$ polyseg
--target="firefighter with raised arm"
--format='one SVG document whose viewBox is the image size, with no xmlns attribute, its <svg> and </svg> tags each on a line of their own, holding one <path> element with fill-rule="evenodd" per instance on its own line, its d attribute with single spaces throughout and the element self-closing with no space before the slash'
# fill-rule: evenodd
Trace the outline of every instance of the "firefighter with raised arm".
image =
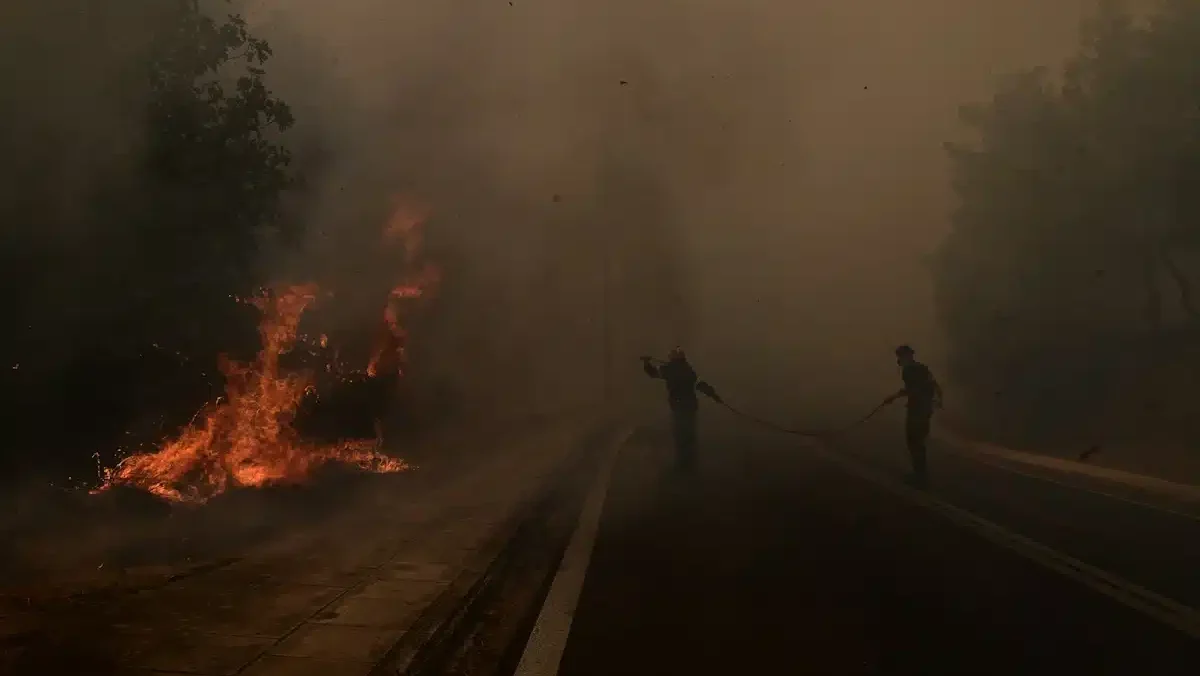
<svg viewBox="0 0 1200 676">
<path fill-rule="evenodd" d="M 666 385 L 668 400 L 672 416 L 672 426 L 678 470 L 687 471 L 694 469 L 696 460 L 698 399 L 696 395 L 697 391 L 715 400 L 720 401 L 714 389 L 704 381 L 699 380 L 698 375 L 687 359 L 682 347 L 674 347 L 664 363 L 649 357 L 642 357 L 644 371 L 649 377 L 663 380 Z"/>
<path fill-rule="evenodd" d="M 906 398 L 906 415 L 905 430 L 906 444 L 911 458 L 914 481 L 921 486 L 927 485 L 928 479 L 926 452 L 926 442 L 930 433 L 931 421 L 934 409 L 942 407 L 942 389 L 927 366 L 915 360 L 915 350 L 907 345 L 901 345 L 895 351 L 904 387 L 883 400 L 883 406 L 901 398 Z"/>
</svg>

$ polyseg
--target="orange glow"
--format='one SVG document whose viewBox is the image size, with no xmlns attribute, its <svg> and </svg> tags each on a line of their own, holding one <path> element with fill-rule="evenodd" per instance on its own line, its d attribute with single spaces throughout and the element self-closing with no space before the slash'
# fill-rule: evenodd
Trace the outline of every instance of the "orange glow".
<svg viewBox="0 0 1200 676">
<path fill-rule="evenodd" d="M 114 468 L 105 471 L 101 491 L 116 485 L 132 485 L 173 501 L 202 502 L 234 486 L 258 487 L 270 484 L 302 482 L 316 468 L 330 462 L 347 463 L 375 472 L 397 472 L 408 468 L 405 462 L 380 454 L 369 441 L 350 441 L 321 447 L 303 442 L 292 427 L 296 411 L 312 383 L 306 375 L 282 373 L 278 361 L 295 343 L 300 316 L 318 298 L 316 285 L 293 286 L 277 294 L 264 293 L 249 300 L 263 315 L 259 328 L 262 346 L 254 362 L 242 363 L 223 358 L 221 367 L 226 379 L 226 396 L 206 409 L 177 437 L 153 452 L 128 456 Z"/>
<path fill-rule="evenodd" d="M 367 374 L 372 377 L 392 373 L 403 374 L 407 361 L 407 344 L 408 335 L 401 322 L 398 301 L 422 299 L 435 289 L 440 280 L 440 270 L 435 266 L 427 264 L 418 266 L 422 242 L 421 227 L 429 210 L 398 199 L 397 204 L 384 228 L 383 237 L 385 244 L 398 242 L 402 245 L 406 268 L 418 268 L 406 280 L 391 289 L 383 311 L 382 326 L 367 367 Z"/>
</svg>

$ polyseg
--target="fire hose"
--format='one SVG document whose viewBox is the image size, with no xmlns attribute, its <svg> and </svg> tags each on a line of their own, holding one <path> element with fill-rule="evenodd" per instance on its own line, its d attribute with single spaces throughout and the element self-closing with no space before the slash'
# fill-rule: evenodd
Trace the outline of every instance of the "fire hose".
<svg viewBox="0 0 1200 676">
<path fill-rule="evenodd" d="M 841 427 L 822 430 L 800 429 L 789 428 L 738 409 L 724 400 L 711 385 L 702 382 L 697 389 L 718 404 L 737 416 L 778 432 L 791 435 L 814 438 L 820 438 L 844 434 L 867 422 L 885 408 L 890 402 L 883 402 L 859 418 L 848 424 Z M 643 361 L 652 362 L 662 364 L 666 361 L 652 357 L 642 357 Z"/>
<path fill-rule="evenodd" d="M 865 423 L 882 410 L 888 404 L 880 404 L 863 416 L 846 425 L 840 427 L 822 430 L 792 429 L 787 428 L 737 409 L 722 400 L 714 399 L 714 401 L 738 416 L 781 433 L 812 438 L 821 438 L 844 434 Z"/>
</svg>

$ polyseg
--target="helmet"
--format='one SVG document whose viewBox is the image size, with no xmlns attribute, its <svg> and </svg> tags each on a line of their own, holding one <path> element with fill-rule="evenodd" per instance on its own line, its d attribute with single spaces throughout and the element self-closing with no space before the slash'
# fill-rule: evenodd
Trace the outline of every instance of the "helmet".
<svg viewBox="0 0 1200 676">
<path fill-rule="evenodd" d="M 895 349 L 895 353 L 897 357 L 913 356 L 915 354 L 915 350 L 908 345 L 901 345 Z"/>
<path fill-rule="evenodd" d="M 686 358 L 685 352 L 681 346 L 677 346 L 672 348 L 668 354 L 668 360 L 672 361 Z"/>
</svg>

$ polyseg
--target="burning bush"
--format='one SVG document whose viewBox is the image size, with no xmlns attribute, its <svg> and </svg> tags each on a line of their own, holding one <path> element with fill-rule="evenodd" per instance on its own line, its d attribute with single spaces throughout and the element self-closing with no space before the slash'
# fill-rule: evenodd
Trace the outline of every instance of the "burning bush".
<svg viewBox="0 0 1200 676">
<path fill-rule="evenodd" d="M 316 468 L 331 463 L 351 464 L 371 472 L 397 472 L 409 468 L 405 462 L 383 454 L 373 441 L 354 439 L 323 443 L 308 441 L 296 431 L 296 416 L 307 396 L 315 393 L 313 370 L 293 370 L 281 367 L 281 358 L 302 342 L 299 330 L 302 314 L 323 296 L 316 284 L 303 284 L 263 292 L 246 300 L 262 313 L 258 329 L 262 347 L 251 362 L 221 359 L 221 369 L 226 381 L 225 395 L 201 411 L 179 435 L 152 452 L 131 455 L 102 472 L 100 492 L 119 485 L 137 487 L 173 501 L 202 502 L 235 486 L 251 487 L 304 481 Z M 406 269 L 417 269 L 416 274 L 391 290 L 381 319 L 390 339 L 376 346 L 363 372 L 343 368 L 333 351 L 325 368 L 343 378 L 376 378 L 379 363 L 390 362 L 397 374 L 403 374 L 407 335 L 400 321 L 399 302 L 422 297 L 439 281 L 436 267 L 417 265 L 423 216 L 399 206 L 384 229 L 385 243 L 402 245 Z M 319 347 L 329 348 L 327 337 L 317 338 Z"/>
</svg>

